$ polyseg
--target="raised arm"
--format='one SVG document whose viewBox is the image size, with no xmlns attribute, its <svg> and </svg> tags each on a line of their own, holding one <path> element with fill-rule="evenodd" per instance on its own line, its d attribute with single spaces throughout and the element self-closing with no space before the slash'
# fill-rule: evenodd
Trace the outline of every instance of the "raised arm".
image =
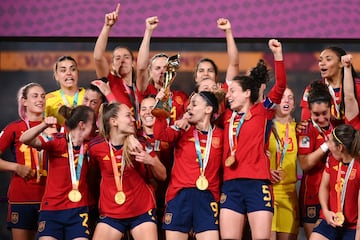
<svg viewBox="0 0 360 240">
<path fill-rule="evenodd" d="M 352 74 L 352 69 L 351 65 L 352 61 L 352 54 L 348 54 L 341 57 L 341 61 L 344 67 L 343 91 L 344 96 L 345 110 L 345 116 L 348 121 L 350 121 L 356 117 L 359 113 L 359 108 L 357 100 L 354 93 L 354 80 Z"/>
<path fill-rule="evenodd" d="M 225 79 L 226 81 L 230 81 L 236 76 L 239 74 L 239 55 L 238 51 L 232 31 L 231 26 L 231 24 L 229 20 L 224 18 L 220 18 L 217 20 L 217 24 L 218 28 L 224 31 L 226 36 L 227 48 L 227 52 L 229 61 L 226 73 L 226 77 Z"/>
<path fill-rule="evenodd" d="M 42 142 L 37 138 L 43 131 L 49 127 L 52 127 L 57 124 L 57 120 L 55 117 L 49 116 L 51 117 L 46 117 L 42 123 L 29 129 L 22 134 L 19 140 L 25 144 L 35 148 L 41 148 L 42 144 Z"/>
<path fill-rule="evenodd" d="M 155 29 L 158 25 L 159 21 L 157 16 L 153 16 L 146 19 L 146 28 L 144 34 L 143 39 L 140 46 L 137 59 L 137 74 L 136 85 L 138 89 L 142 92 L 145 91 L 149 83 L 148 81 L 149 77 L 148 72 L 149 61 L 150 47 L 150 42 L 152 34 Z"/>
<path fill-rule="evenodd" d="M 270 39 L 268 45 L 273 54 L 275 63 L 275 84 L 273 88 L 271 90 L 269 94 L 269 98 L 275 103 L 280 103 L 284 92 L 286 88 L 287 81 L 286 80 L 286 75 L 282 51 L 282 45 L 278 40 L 274 39 Z"/>
<path fill-rule="evenodd" d="M 107 77 L 109 73 L 109 64 L 105 56 L 105 53 L 107 45 L 108 39 L 112 26 L 117 22 L 120 9 L 120 4 L 118 4 L 115 11 L 112 12 L 105 15 L 105 20 L 104 25 L 99 35 L 94 48 L 94 59 L 97 78 Z"/>
</svg>

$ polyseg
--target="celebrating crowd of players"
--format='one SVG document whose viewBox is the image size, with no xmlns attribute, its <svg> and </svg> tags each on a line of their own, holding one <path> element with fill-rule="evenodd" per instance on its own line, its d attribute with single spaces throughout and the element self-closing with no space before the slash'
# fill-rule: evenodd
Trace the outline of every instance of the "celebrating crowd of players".
<svg viewBox="0 0 360 240">
<path fill-rule="evenodd" d="M 263 59 L 246 74 L 239 75 L 239 56 L 229 19 L 219 18 L 216 26 L 225 32 L 228 57 L 228 67 L 224 81 L 218 80 L 218 70 L 214 60 L 202 58 L 195 67 L 194 76 L 195 89 L 189 98 L 184 92 L 171 89 L 167 82 L 176 76 L 169 71 L 169 56 L 162 53 L 150 56 L 150 39 L 159 22 L 157 17 L 146 18 L 146 30 L 135 62 L 133 54 L 128 48 L 120 46 L 113 50 L 112 62 L 109 67 L 105 55 L 109 34 L 119 17 L 120 3 L 114 12 L 105 15 L 105 22 L 94 48 L 94 57 L 97 79 L 86 89 L 78 86 L 79 72 L 76 61 L 70 56 L 60 57 L 54 65 L 54 77 L 60 86 L 58 90 L 48 93 L 38 83 L 29 83 L 18 90 L 18 119 L 8 124 L 0 134 L 0 153 L 11 147 L 13 159 L 0 159 L 0 170 L 13 172 L 8 194 L 8 225 L 14 240 L 35 239 L 148 239 L 241 239 L 246 237 L 244 229 L 250 228 L 252 239 L 297 239 L 300 225 L 304 227 L 306 238 L 314 239 L 360 239 L 358 218 L 360 179 L 360 134 L 359 111 L 360 83 L 352 64 L 352 56 L 339 47 L 328 47 L 320 53 L 319 66 L 322 78 L 308 86 L 301 101 L 302 121 L 296 122 L 292 116 L 295 106 L 294 92 L 287 87 L 282 45 L 277 39 L 269 39 L 268 46 L 274 57 L 275 83 L 268 94 L 264 93 L 270 78 L 269 71 Z M 299 197 L 296 190 L 297 173 L 297 160 L 303 171 Z M 155 114 L 154 107 L 166 112 L 169 106 L 169 115 Z"/>
</svg>

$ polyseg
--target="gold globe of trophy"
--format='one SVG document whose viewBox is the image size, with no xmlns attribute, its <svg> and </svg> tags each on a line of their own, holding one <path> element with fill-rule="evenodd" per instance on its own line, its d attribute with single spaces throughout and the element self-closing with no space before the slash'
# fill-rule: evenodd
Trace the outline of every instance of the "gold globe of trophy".
<svg viewBox="0 0 360 240">
<path fill-rule="evenodd" d="M 156 117 L 161 118 L 166 118 L 170 117 L 171 113 L 171 110 L 168 101 L 170 89 L 170 87 L 174 80 L 176 71 L 180 66 L 180 54 L 178 53 L 177 55 L 171 56 L 167 59 L 167 62 L 165 74 L 165 81 L 164 83 L 165 95 L 163 99 L 157 101 L 151 113 Z"/>
</svg>

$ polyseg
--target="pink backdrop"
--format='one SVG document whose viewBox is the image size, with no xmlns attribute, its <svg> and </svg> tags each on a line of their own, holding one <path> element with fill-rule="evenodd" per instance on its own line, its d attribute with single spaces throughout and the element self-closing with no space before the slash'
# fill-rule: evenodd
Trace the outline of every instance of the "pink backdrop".
<svg viewBox="0 0 360 240">
<path fill-rule="evenodd" d="M 143 35 L 145 25 L 144 21 L 146 17 L 157 15 L 160 20 L 160 24 L 153 37 L 193 37 L 197 38 L 210 37 L 223 37 L 223 33 L 216 28 L 216 20 L 220 17 L 226 17 L 230 19 L 233 26 L 235 37 L 246 38 L 267 38 L 271 37 L 284 38 L 360 38 L 360 3 L 356 0 L 297 0 L 293 1 L 287 0 L 222 0 L 218 1 L 212 0 L 123 0 L 121 4 L 120 20 L 112 32 L 113 37 L 139 37 Z M 50 36 L 93 37 L 98 35 L 104 20 L 104 14 L 114 10 L 116 6 L 117 1 L 86 0 L 2 0 L 0 8 L 0 36 L 39 36 L 43 37 Z"/>
</svg>

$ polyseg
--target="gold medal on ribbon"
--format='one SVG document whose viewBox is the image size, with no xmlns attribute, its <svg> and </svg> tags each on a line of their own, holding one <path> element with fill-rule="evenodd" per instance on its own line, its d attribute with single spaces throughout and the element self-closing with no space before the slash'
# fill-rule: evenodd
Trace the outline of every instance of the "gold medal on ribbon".
<svg viewBox="0 0 360 240">
<path fill-rule="evenodd" d="M 225 161 L 225 166 L 227 167 L 231 167 L 235 162 L 235 156 L 234 155 L 230 155 Z"/>
<path fill-rule="evenodd" d="M 199 190 L 206 190 L 208 187 L 208 181 L 204 175 L 200 175 L 196 182 L 196 185 Z"/>
<path fill-rule="evenodd" d="M 335 222 L 340 225 L 342 225 L 344 222 L 345 218 L 342 212 L 337 212 L 336 215 Z"/>
<path fill-rule="evenodd" d="M 68 195 L 69 200 L 72 202 L 79 202 L 81 200 L 82 196 L 80 192 L 76 189 L 74 189 L 70 191 Z"/>
<path fill-rule="evenodd" d="M 120 191 L 116 193 L 115 196 L 115 202 L 120 205 L 124 204 L 126 200 L 126 196 L 124 192 L 122 191 Z"/>
</svg>

